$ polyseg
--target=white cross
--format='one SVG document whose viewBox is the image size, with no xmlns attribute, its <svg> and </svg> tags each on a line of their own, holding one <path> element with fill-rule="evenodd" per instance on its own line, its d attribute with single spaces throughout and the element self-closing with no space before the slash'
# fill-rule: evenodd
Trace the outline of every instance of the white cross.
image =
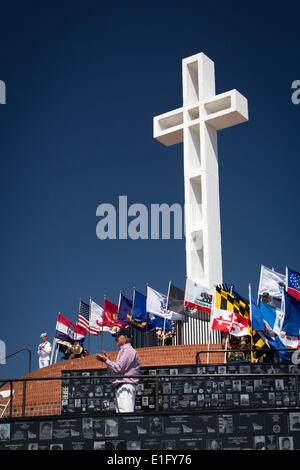
<svg viewBox="0 0 300 470">
<path fill-rule="evenodd" d="M 214 62 L 202 53 L 200 53 L 182 60 L 183 94 L 183 107 L 158 116 L 154 117 L 154 138 L 166 146 L 170 146 L 179 143 L 184 142 L 184 170 L 185 206 L 186 264 L 186 274 L 188 278 L 210 287 L 222 283 L 222 266 L 221 243 L 219 189 L 217 134 L 218 130 L 244 122 L 248 120 L 248 107 L 247 100 L 236 89 L 215 96 L 215 83 Z"/>
</svg>

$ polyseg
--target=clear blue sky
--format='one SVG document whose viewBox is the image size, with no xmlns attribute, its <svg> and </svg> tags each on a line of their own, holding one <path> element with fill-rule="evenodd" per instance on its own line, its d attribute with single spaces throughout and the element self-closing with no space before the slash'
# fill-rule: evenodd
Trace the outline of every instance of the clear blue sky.
<svg viewBox="0 0 300 470">
<path fill-rule="evenodd" d="M 182 145 L 167 148 L 152 139 L 152 117 L 182 106 L 181 59 L 202 51 L 215 62 L 217 93 L 235 88 L 248 98 L 249 122 L 219 132 L 219 147 L 222 241 L 224 282 L 233 283 L 242 295 L 247 295 L 249 281 L 257 289 L 261 263 L 282 273 L 286 265 L 300 272 L 299 237 L 299 141 L 300 107 L 291 103 L 291 83 L 300 78 L 299 43 L 299 9 L 294 2 L 211 2 L 138 1 L 84 2 L 59 0 L 50 2 L 14 2 L 1 5 L 0 56 L 0 77 L 7 85 L 7 105 L 0 105 L 1 197 L 1 340 L 6 341 L 7 354 L 25 346 L 33 351 L 33 369 L 38 367 L 36 349 L 41 331 L 46 331 L 52 341 L 58 312 L 75 322 L 79 297 L 87 301 L 90 296 L 101 305 L 105 294 L 117 304 L 120 288 L 130 298 L 133 286 L 145 293 L 145 283 L 166 294 L 169 279 L 183 288 L 185 276 L 185 257 L 184 240 L 133 240 L 100 241 L 96 236 L 96 207 L 103 202 L 117 204 L 119 195 L 128 195 L 128 203 L 183 203 L 183 184 Z M 24 353 L 0 366 L 0 377 L 17 377 L 27 372 L 27 359 Z M 93 354 L 99 349 L 100 340 L 93 338 L 91 344 Z M 103 344 L 108 351 L 113 347 L 108 335 Z"/>
</svg>

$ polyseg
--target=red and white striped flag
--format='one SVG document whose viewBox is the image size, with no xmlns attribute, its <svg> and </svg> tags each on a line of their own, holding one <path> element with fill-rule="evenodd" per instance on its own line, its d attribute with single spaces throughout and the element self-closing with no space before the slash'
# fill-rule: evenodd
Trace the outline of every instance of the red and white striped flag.
<svg viewBox="0 0 300 470">
<path fill-rule="evenodd" d="M 77 324 L 83 328 L 87 331 L 92 335 L 95 336 L 99 335 L 102 331 L 103 310 L 101 306 L 92 301 L 91 301 L 89 305 L 84 302 L 80 301 L 80 306 L 79 311 L 78 320 Z"/>
</svg>

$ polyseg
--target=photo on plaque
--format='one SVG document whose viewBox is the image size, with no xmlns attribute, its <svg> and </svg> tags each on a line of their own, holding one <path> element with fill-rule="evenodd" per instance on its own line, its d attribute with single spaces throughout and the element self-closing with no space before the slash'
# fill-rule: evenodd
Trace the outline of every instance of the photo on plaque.
<svg viewBox="0 0 300 470">
<path fill-rule="evenodd" d="M 13 441 L 19 440 L 35 440 L 37 439 L 38 431 L 38 423 L 34 422 L 14 422 L 12 423 L 11 424 L 11 435 L 10 439 Z"/>
<path fill-rule="evenodd" d="M 105 419 L 105 436 L 108 437 L 117 437 L 118 435 L 118 419 L 114 418 L 109 418 Z"/>
<path fill-rule="evenodd" d="M 275 379 L 275 387 L 276 391 L 283 391 L 284 389 L 284 380 L 282 379 Z"/>
<path fill-rule="evenodd" d="M 176 441 L 174 440 L 162 440 L 161 442 L 161 446 L 162 450 L 175 450 L 176 448 Z"/>
<path fill-rule="evenodd" d="M 53 427 L 53 423 L 49 421 L 45 421 L 47 422 L 40 422 L 39 432 L 39 436 L 40 440 L 51 440 L 52 438 Z"/>
<path fill-rule="evenodd" d="M 261 379 L 257 379 L 255 380 L 254 381 L 254 391 L 262 391 L 263 388 L 262 381 Z"/>
<path fill-rule="evenodd" d="M 289 415 L 289 425 L 290 431 L 300 431 L 300 412 L 290 412 Z"/>
<path fill-rule="evenodd" d="M 10 440 L 10 423 L 2 423 L 4 424 L 0 424 L 0 441 Z"/>
<path fill-rule="evenodd" d="M 207 442 L 207 450 L 222 450 L 222 439 L 208 439 Z"/>
<path fill-rule="evenodd" d="M 106 441 L 94 441 L 93 445 L 93 449 L 96 450 L 105 450 L 106 448 Z"/>
<path fill-rule="evenodd" d="M 94 437 L 93 434 L 93 418 L 88 417 L 86 418 L 82 418 L 82 435 L 84 439 L 91 439 Z"/>
<path fill-rule="evenodd" d="M 126 446 L 126 450 L 141 450 L 141 442 L 139 441 L 127 441 Z"/>
<path fill-rule="evenodd" d="M 102 397 L 103 395 L 103 386 L 101 385 L 96 385 L 95 388 L 95 397 Z"/>
<path fill-rule="evenodd" d="M 63 450 L 63 444 L 59 444 L 55 443 L 56 444 L 50 444 L 50 450 Z"/>
<path fill-rule="evenodd" d="M 242 374 L 250 374 L 251 372 L 251 366 L 249 365 L 240 365 L 239 369 L 239 373 Z"/>
<path fill-rule="evenodd" d="M 28 449 L 26 450 L 39 450 L 38 443 L 31 443 L 29 444 L 28 445 Z"/>
<path fill-rule="evenodd" d="M 279 437 L 279 450 L 293 450 L 293 437 L 289 436 L 283 436 Z"/>
<path fill-rule="evenodd" d="M 265 436 L 255 436 L 254 439 L 254 449 L 257 450 L 266 450 L 266 447 Z"/>
<path fill-rule="evenodd" d="M 163 418 L 161 417 L 156 416 L 150 418 L 150 434 L 159 435 L 163 434 Z"/>
<path fill-rule="evenodd" d="M 222 415 L 218 417 L 218 425 L 219 433 L 222 434 L 233 433 L 233 416 L 231 415 Z"/>
<path fill-rule="evenodd" d="M 227 374 L 227 370 L 226 366 L 218 366 L 218 374 L 223 374 L 221 375 Z"/>
<path fill-rule="evenodd" d="M 144 383 L 141 383 L 137 384 L 136 390 L 136 394 L 138 395 L 142 395 L 144 391 Z"/>
<path fill-rule="evenodd" d="M 163 394 L 170 394 L 172 389 L 172 385 L 171 382 L 167 382 L 163 384 Z"/>
<path fill-rule="evenodd" d="M 178 375 L 178 369 L 170 369 L 170 374 L 171 376 Z"/>
<path fill-rule="evenodd" d="M 277 439 L 275 435 L 266 435 L 265 438 L 266 450 L 277 450 Z"/>
<path fill-rule="evenodd" d="M 239 380 L 233 380 L 232 383 L 232 391 L 235 392 L 241 392 L 241 381 Z"/>
<path fill-rule="evenodd" d="M 179 400 L 177 395 L 174 395 L 170 396 L 170 408 L 173 409 L 177 409 L 179 406 Z"/>
<path fill-rule="evenodd" d="M 250 394 L 241 394 L 240 397 L 240 402 L 241 406 L 248 406 L 250 404 L 249 395 Z"/>
</svg>

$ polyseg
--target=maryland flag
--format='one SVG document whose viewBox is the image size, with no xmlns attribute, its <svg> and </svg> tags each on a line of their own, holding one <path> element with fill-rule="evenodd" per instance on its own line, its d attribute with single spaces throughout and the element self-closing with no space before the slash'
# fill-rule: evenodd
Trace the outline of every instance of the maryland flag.
<svg viewBox="0 0 300 470">
<path fill-rule="evenodd" d="M 235 291 L 233 289 L 232 293 L 227 292 L 219 287 L 216 287 L 216 297 L 215 304 L 216 308 L 233 312 L 240 314 L 244 318 L 248 319 L 248 332 L 249 336 L 252 336 L 252 343 L 254 348 L 259 350 L 259 349 L 268 347 L 265 342 L 261 336 L 257 331 L 253 331 L 251 326 L 250 315 L 250 307 L 248 302 Z"/>
</svg>

